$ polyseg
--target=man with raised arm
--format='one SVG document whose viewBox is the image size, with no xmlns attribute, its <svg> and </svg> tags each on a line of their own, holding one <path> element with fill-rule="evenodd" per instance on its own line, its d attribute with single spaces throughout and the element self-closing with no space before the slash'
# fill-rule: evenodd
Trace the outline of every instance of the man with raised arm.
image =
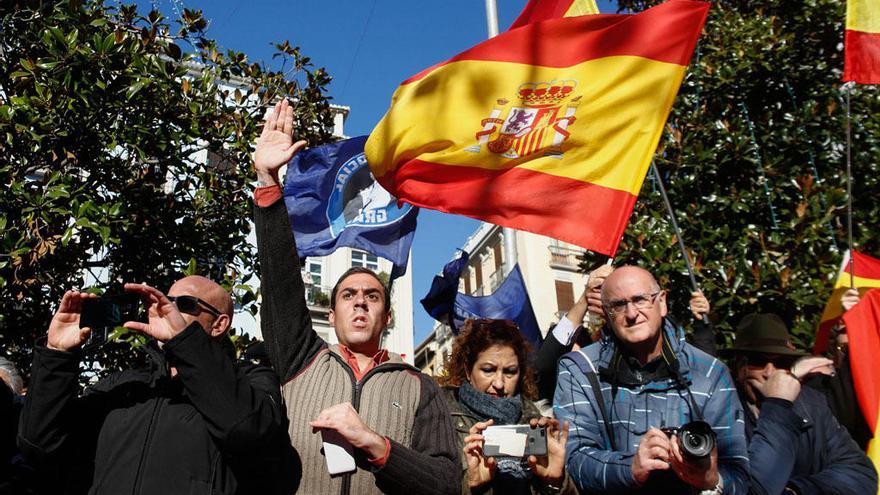
<svg viewBox="0 0 880 495">
<path fill-rule="evenodd" d="M 666 295 L 649 271 L 633 266 L 623 266 L 614 270 L 603 283 L 600 296 L 610 332 L 604 332 L 600 341 L 564 356 L 560 361 L 554 408 L 557 419 L 570 421 L 572 427 L 567 447 L 566 468 L 582 493 L 651 494 L 658 493 L 697 493 L 701 495 L 745 495 L 748 485 L 748 462 L 742 410 L 729 372 L 723 363 L 685 342 L 684 331 L 667 319 Z M 672 429 L 695 421 L 707 423 L 717 439 L 714 447 L 699 455 L 687 455 L 679 436 Z"/>
<path fill-rule="evenodd" d="M 151 360 L 151 368 L 118 372 L 92 386 L 79 398 L 77 380 L 80 369 L 81 348 L 92 330 L 79 324 L 83 303 L 97 296 L 68 290 L 50 324 L 45 345 L 35 348 L 31 382 L 20 422 L 19 443 L 23 453 L 46 473 L 57 473 L 58 493 L 165 495 L 184 493 L 240 494 L 260 493 L 285 494 L 296 491 L 300 471 L 285 434 L 287 424 L 276 375 L 267 367 L 235 364 L 234 351 L 226 335 L 232 319 L 232 301 L 226 289 L 201 276 L 189 276 L 178 281 L 168 290 L 169 296 L 144 284 L 125 284 L 125 290 L 141 295 L 148 310 L 148 323 L 128 322 L 124 326 L 153 338 L 160 343 L 145 346 Z"/>
<path fill-rule="evenodd" d="M 282 392 L 288 406 L 290 440 L 303 459 L 302 493 L 349 493 L 449 494 L 460 492 L 458 449 L 447 407 L 434 381 L 380 346 L 381 335 L 391 321 L 389 290 L 372 270 L 354 267 L 340 277 L 330 296 L 330 320 L 340 344 L 329 346 L 313 330 L 300 271 L 300 263 L 281 191 L 278 172 L 306 143 L 293 140 L 293 110 L 286 100 L 278 103 L 267 119 L 253 157 L 259 185 L 254 194 L 262 292 L 261 323 L 267 352 L 283 383 Z M 321 436 L 328 432 L 335 434 L 353 447 L 356 471 L 331 476 L 326 465 Z"/>
</svg>

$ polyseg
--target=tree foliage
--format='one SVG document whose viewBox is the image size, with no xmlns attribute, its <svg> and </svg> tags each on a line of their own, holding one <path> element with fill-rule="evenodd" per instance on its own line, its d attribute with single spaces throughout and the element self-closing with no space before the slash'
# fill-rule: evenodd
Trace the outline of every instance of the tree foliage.
<svg viewBox="0 0 880 495">
<path fill-rule="evenodd" d="M 251 214 L 248 183 L 254 179 L 249 156 L 267 105 L 286 95 L 293 99 L 300 135 L 314 144 L 329 140 L 333 120 L 324 90 L 331 78 L 286 41 L 275 45 L 284 64 L 278 72 L 249 61 L 243 53 L 223 50 L 203 33 L 208 24 L 199 11 L 186 10 L 174 24 L 155 11 L 141 15 L 134 6 L 106 6 L 102 0 L 64 2 L 17 1 L 0 7 L 0 200 L 0 347 L 26 369 L 34 339 L 43 334 L 53 311 L 65 290 L 90 286 L 97 290 L 118 291 L 122 281 L 144 281 L 164 289 L 184 273 L 201 273 L 234 290 L 238 305 L 254 313 L 255 294 L 247 284 L 255 269 L 255 250 L 247 241 Z M 96 358 L 103 369 L 118 367 L 132 352 L 111 347 Z"/>
<path fill-rule="evenodd" d="M 713 306 L 714 317 L 727 338 L 741 316 L 751 312 L 775 312 L 789 321 L 798 345 L 810 347 L 822 309 L 829 298 L 846 246 L 846 114 L 841 83 L 845 3 L 831 0 L 796 1 L 715 1 L 655 157 L 696 270 L 696 277 Z M 633 262 L 649 267 L 672 293 L 673 310 L 684 320 L 691 286 L 663 201 L 649 172 L 617 256 L 617 262 Z M 880 211 L 876 198 L 880 187 L 880 98 L 874 86 L 856 86 L 851 95 L 854 238 L 856 249 L 875 256 L 880 254 L 880 241 L 875 234 Z M 640 11 L 661 1 L 619 0 L 620 9 Z M 599 261 L 587 258 L 585 268 Z"/>
</svg>

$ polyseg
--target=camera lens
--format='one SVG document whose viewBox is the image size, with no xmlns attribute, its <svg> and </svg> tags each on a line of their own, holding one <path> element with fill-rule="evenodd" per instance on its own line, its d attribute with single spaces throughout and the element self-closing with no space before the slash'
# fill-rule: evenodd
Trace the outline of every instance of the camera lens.
<svg viewBox="0 0 880 495">
<path fill-rule="evenodd" d="M 680 428 L 679 435 L 683 452 L 688 457 L 698 459 L 708 457 L 714 448 L 716 439 L 715 434 L 707 423 L 700 421 L 696 421 L 685 424 Z"/>
</svg>

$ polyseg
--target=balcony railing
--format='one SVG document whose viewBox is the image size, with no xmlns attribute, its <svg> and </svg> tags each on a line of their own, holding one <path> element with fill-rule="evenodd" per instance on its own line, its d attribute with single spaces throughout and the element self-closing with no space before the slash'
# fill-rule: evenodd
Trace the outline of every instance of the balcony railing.
<svg viewBox="0 0 880 495">
<path fill-rule="evenodd" d="M 579 269 L 580 257 L 583 253 L 583 251 L 564 247 L 551 245 L 549 246 L 550 254 L 550 262 L 551 266 L 556 267 L 570 269 Z"/>
<path fill-rule="evenodd" d="M 330 287 L 306 283 L 305 286 L 306 298 L 309 305 L 321 307 L 330 307 L 330 295 L 331 289 Z"/>
</svg>

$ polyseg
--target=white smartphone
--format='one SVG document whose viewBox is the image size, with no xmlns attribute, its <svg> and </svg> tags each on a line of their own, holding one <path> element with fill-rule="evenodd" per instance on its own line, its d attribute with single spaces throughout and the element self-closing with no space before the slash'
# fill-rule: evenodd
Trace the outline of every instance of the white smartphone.
<svg viewBox="0 0 880 495">
<path fill-rule="evenodd" d="M 327 429 L 322 429 L 321 432 L 325 459 L 328 471 L 333 476 L 353 472 L 357 470 L 355 462 L 353 446 L 335 430 Z"/>
</svg>

